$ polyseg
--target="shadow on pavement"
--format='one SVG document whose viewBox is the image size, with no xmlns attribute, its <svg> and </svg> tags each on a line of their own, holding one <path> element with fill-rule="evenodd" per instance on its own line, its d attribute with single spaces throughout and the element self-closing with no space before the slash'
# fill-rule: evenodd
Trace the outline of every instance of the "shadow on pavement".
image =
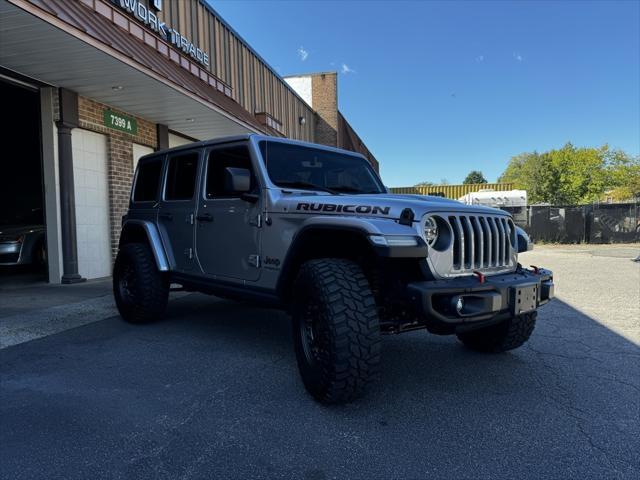
<svg viewBox="0 0 640 480">
<path fill-rule="evenodd" d="M 98 471 L 115 478 L 235 477 L 366 478 L 637 478 L 639 470 L 640 352 L 638 346 L 559 300 L 542 308 L 533 338 L 521 349 L 501 355 L 482 355 L 465 350 L 451 337 L 439 337 L 419 332 L 384 338 L 382 379 L 366 398 L 344 407 L 319 406 L 305 393 L 297 373 L 288 317 L 281 313 L 192 294 L 171 302 L 168 319 L 153 325 L 131 326 L 115 318 L 0 351 L 2 390 L 0 455 L 4 460 L 3 474 L 13 478 L 43 476 L 85 477 Z"/>
</svg>

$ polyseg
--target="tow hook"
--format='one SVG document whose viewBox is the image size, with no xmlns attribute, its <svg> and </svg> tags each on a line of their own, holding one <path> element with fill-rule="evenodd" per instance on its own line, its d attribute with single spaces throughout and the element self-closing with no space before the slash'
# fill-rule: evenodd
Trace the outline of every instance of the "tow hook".
<svg viewBox="0 0 640 480">
<path fill-rule="evenodd" d="M 476 270 L 475 269 L 472 273 L 478 278 L 480 284 L 483 284 L 485 281 L 485 275 L 480 272 Z"/>
</svg>

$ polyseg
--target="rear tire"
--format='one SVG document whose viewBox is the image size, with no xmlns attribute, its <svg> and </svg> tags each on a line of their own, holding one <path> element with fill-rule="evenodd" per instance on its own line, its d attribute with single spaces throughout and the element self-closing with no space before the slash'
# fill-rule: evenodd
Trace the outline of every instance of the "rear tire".
<svg viewBox="0 0 640 480">
<path fill-rule="evenodd" d="M 456 334 L 459 340 L 467 347 L 476 351 L 490 353 L 498 353 L 514 349 L 523 345 L 530 337 L 535 327 L 537 312 L 533 311 L 528 313 L 512 317 L 495 325 L 493 325 L 476 330 Z"/>
<path fill-rule="evenodd" d="M 305 388 L 318 401 L 329 404 L 345 403 L 358 398 L 377 377 L 380 358 L 380 327 L 375 301 L 367 280 L 360 267 L 352 261 L 340 259 L 320 259 L 306 262 L 301 268 L 294 285 L 293 299 L 293 337 L 298 366 Z"/>
<path fill-rule="evenodd" d="M 119 312 L 124 320 L 131 323 L 148 323 L 162 318 L 165 312 L 168 301 L 169 285 L 167 277 L 158 270 L 152 253 L 146 244 L 138 243 L 132 243 L 123 245 L 117 255 L 114 266 L 113 279 L 114 298 Z"/>
</svg>

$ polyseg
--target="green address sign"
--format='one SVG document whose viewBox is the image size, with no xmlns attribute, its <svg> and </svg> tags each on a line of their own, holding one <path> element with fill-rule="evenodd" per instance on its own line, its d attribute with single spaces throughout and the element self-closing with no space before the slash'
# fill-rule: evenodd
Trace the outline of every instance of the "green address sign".
<svg viewBox="0 0 640 480">
<path fill-rule="evenodd" d="M 104 112 L 104 123 L 106 127 L 125 132 L 133 135 L 137 135 L 137 121 L 133 118 L 129 116 L 116 113 L 110 110 L 106 109 Z"/>
</svg>

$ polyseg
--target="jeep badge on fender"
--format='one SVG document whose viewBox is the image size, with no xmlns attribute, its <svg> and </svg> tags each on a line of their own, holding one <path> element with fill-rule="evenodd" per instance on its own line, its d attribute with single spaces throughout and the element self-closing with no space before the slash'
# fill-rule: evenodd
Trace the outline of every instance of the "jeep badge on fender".
<svg viewBox="0 0 640 480">
<path fill-rule="evenodd" d="M 163 317 L 172 283 L 186 289 L 283 308 L 292 315 L 294 346 L 301 378 L 306 390 L 321 403 L 348 402 L 363 394 L 379 370 L 381 334 L 398 333 L 422 328 L 434 333 L 455 335 L 466 347 L 483 352 L 499 352 L 516 348 L 526 342 L 534 329 L 537 308 L 554 297 L 553 273 L 542 268 L 524 269 L 518 262 L 518 254 L 532 247 L 528 236 L 505 211 L 430 196 L 390 195 L 371 166 L 361 154 L 323 146 L 252 134 L 186 145 L 150 154 L 139 160 L 113 272 L 114 297 L 121 316 L 130 323 L 151 322 Z"/>
</svg>

